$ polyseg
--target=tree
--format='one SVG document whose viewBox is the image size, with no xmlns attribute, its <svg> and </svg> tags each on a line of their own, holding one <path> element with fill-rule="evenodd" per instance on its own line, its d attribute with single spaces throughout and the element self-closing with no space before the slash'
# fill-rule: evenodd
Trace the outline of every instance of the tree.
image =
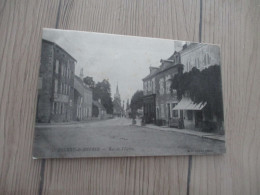
<svg viewBox="0 0 260 195">
<path fill-rule="evenodd" d="M 86 76 L 83 80 L 83 82 L 91 88 L 94 89 L 95 87 L 95 80 L 94 82 L 93 77 Z"/>
<path fill-rule="evenodd" d="M 136 115 L 137 109 L 140 109 L 142 107 L 143 103 L 142 99 L 143 95 L 143 91 L 141 90 L 137 90 L 134 94 L 131 99 L 130 108 L 131 106 L 132 116 L 135 117 Z"/>
<path fill-rule="evenodd" d="M 181 99 L 184 94 L 188 92 L 193 102 L 198 103 L 203 102 L 207 102 L 207 106 L 205 108 L 205 112 L 210 116 L 213 112 L 219 120 L 223 120 L 223 106 L 222 93 L 221 78 L 220 65 L 215 65 L 200 71 L 194 67 L 190 72 L 182 73 L 175 75 L 172 81 L 171 86 L 171 90 L 177 90 L 177 96 L 179 100 Z"/>
<path fill-rule="evenodd" d="M 113 112 L 113 104 L 111 96 L 111 89 L 110 84 L 107 79 L 106 81 L 105 78 L 102 82 L 98 82 L 93 89 L 93 99 L 96 100 L 101 100 L 101 103 L 105 108 L 107 112 L 107 113 L 112 114 Z"/>
<path fill-rule="evenodd" d="M 93 91 L 93 100 L 94 100 L 98 101 L 100 98 L 101 102 L 101 103 L 105 108 L 108 114 L 112 114 L 113 112 L 113 105 L 111 95 L 111 89 L 109 81 L 105 79 L 101 82 L 97 82 L 96 84 L 92 77 L 86 76 L 83 80 L 84 83 L 90 87 Z"/>
</svg>

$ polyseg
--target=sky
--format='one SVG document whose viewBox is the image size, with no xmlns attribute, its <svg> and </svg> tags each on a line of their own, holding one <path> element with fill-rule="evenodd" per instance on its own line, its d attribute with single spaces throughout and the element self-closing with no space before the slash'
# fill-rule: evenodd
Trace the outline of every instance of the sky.
<svg viewBox="0 0 260 195">
<path fill-rule="evenodd" d="M 88 76 L 93 77 L 93 79 L 96 83 L 104 79 L 108 79 L 111 86 L 111 92 L 113 98 L 116 91 L 117 82 L 118 84 L 119 92 L 121 96 L 121 100 L 126 102 L 127 99 L 131 100 L 132 95 L 138 90 L 142 90 L 143 86 L 142 79 L 149 74 L 149 67 L 153 66 L 157 67 L 160 66 L 160 60 L 169 58 L 173 54 L 175 50 L 179 51 L 184 42 L 165 39 L 152 38 L 109 34 L 88 32 L 52 29 L 43 29 L 43 38 L 57 44 L 61 47 L 77 60 L 77 63 L 75 67 L 75 74 L 79 75 L 81 68 L 83 68 L 84 77 Z"/>
</svg>

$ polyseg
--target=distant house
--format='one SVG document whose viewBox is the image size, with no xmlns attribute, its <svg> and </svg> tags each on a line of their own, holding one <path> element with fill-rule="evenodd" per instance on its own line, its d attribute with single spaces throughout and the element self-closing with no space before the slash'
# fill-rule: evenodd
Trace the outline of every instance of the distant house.
<svg viewBox="0 0 260 195">
<path fill-rule="evenodd" d="M 36 121 L 41 122 L 47 123 L 52 122 L 63 122 L 72 120 L 73 116 L 73 104 L 74 92 L 73 88 L 74 84 L 74 79 L 75 65 L 77 61 L 65 50 L 55 43 L 42 39 L 41 61 L 39 74 L 37 106 Z"/>
<path fill-rule="evenodd" d="M 75 75 L 74 78 L 74 108 L 73 113 L 74 120 L 87 120 L 91 118 L 92 116 L 92 102 L 93 94 L 92 89 L 87 86 L 83 81 L 82 78 L 79 77 Z"/>
<path fill-rule="evenodd" d="M 94 100 L 93 101 L 92 107 L 93 113 L 92 111 L 92 116 L 100 119 L 104 119 L 107 115 L 107 113 L 105 107 L 101 104 L 101 100 L 99 99 L 98 101 Z"/>
</svg>

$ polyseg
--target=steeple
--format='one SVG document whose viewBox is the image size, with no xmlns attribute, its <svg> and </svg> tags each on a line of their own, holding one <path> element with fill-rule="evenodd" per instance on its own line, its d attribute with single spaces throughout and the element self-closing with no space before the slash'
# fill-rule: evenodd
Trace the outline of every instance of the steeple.
<svg viewBox="0 0 260 195">
<path fill-rule="evenodd" d="M 116 94 L 119 94 L 118 84 L 117 82 Z"/>
<path fill-rule="evenodd" d="M 115 92 L 114 99 L 119 99 L 120 101 L 120 96 L 118 87 L 118 83 L 117 82 L 116 94 Z"/>
</svg>

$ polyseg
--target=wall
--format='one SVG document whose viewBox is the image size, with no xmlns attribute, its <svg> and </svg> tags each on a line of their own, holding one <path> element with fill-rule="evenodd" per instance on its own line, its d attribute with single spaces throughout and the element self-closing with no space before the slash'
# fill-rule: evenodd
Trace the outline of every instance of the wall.
<svg viewBox="0 0 260 195">
<path fill-rule="evenodd" d="M 54 49 L 54 61 L 53 59 L 54 67 L 54 73 L 53 82 L 58 81 L 58 86 L 57 91 L 56 93 L 54 89 L 54 96 L 53 103 L 56 103 L 53 108 L 51 120 L 54 122 L 66 122 L 72 120 L 73 106 L 74 92 L 73 87 L 74 89 L 74 80 L 75 64 L 75 60 L 66 52 L 61 48 L 55 44 Z M 55 63 L 58 61 L 59 65 Z"/>
<path fill-rule="evenodd" d="M 54 55 L 53 44 L 49 42 L 44 41 L 42 42 L 41 63 L 39 72 L 39 76 L 41 81 L 41 87 L 38 91 L 37 104 L 37 114 L 36 121 L 38 122 L 42 122 L 47 123 L 51 121 L 52 104 L 51 100 L 53 97 L 53 67 Z"/>
</svg>

